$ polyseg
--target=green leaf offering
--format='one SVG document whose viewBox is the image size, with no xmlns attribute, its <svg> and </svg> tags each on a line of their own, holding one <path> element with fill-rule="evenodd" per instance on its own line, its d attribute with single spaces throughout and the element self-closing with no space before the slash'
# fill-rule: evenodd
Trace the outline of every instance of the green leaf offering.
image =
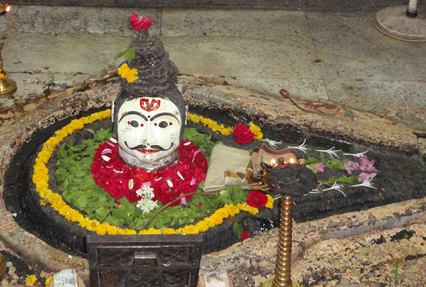
<svg viewBox="0 0 426 287">
<path fill-rule="evenodd" d="M 128 62 L 130 63 L 135 57 L 135 47 L 134 47 L 127 49 L 119 53 L 116 57 L 117 59 L 122 57 L 125 56 L 126 56 Z"/>
</svg>

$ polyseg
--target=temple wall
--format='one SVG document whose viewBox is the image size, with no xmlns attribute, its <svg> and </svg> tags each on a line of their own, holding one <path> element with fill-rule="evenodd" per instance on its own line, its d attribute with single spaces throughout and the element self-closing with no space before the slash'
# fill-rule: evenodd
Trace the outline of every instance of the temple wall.
<svg viewBox="0 0 426 287">
<path fill-rule="evenodd" d="M 10 0 L 8 3 L 18 5 L 25 5 L 80 6 L 101 7 L 134 8 L 192 8 L 196 7 L 201 8 L 245 8 L 268 9 L 283 9 L 296 10 L 303 9 L 312 10 L 335 11 L 347 12 L 354 11 L 375 11 L 387 6 L 396 5 L 408 5 L 409 0 L 159 0 L 155 1 L 151 0 L 93 0 L 89 1 L 85 0 Z M 425 1 L 419 0 L 418 3 L 420 5 Z"/>
</svg>

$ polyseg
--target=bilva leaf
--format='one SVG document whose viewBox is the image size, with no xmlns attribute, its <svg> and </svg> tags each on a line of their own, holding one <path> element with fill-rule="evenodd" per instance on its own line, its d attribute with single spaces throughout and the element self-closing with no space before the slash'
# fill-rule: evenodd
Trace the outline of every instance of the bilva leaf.
<svg viewBox="0 0 426 287">
<path fill-rule="evenodd" d="M 126 56 L 128 62 L 131 62 L 135 57 L 135 48 L 133 47 L 134 48 L 130 48 L 123 51 L 119 53 L 116 57 L 117 59 L 120 58 L 124 56 Z"/>
</svg>

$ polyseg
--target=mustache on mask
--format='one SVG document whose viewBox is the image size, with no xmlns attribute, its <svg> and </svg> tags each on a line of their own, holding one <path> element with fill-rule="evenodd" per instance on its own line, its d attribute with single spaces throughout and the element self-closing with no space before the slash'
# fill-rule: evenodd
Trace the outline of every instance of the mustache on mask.
<svg viewBox="0 0 426 287">
<path fill-rule="evenodd" d="M 170 147 L 166 149 L 161 146 L 157 145 L 149 145 L 141 144 L 134 147 L 128 147 L 127 142 L 125 143 L 128 148 L 132 150 L 144 149 L 148 147 L 154 149 L 156 149 L 162 151 L 166 151 L 170 149 L 173 145 L 173 142 Z"/>
</svg>

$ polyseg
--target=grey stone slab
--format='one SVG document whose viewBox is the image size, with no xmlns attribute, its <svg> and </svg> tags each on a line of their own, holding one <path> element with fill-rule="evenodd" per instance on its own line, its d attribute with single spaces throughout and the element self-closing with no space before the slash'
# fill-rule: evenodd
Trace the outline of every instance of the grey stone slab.
<svg viewBox="0 0 426 287">
<path fill-rule="evenodd" d="M 46 73 L 34 74 L 32 75 L 24 73 L 14 73 L 9 76 L 17 83 L 17 90 L 14 95 L 14 98 L 18 98 L 24 100 L 31 100 L 39 98 L 43 93 L 44 90 L 47 89 L 48 85 L 51 81 L 51 75 Z"/>
<path fill-rule="evenodd" d="M 127 7 L 131 8 L 136 7 L 162 7 L 160 8 L 169 7 L 195 7 L 200 6 L 202 7 L 211 6 L 211 0 L 182 0 L 178 1 L 168 0 L 159 0 L 155 1 L 149 0 L 116 0 L 118 5 L 121 7 Z"/>
<path fill-rule="evenodd" d="M 0 16 L 0 38 L 5 37 L 7 35 L 7 31 L 13 21 L 15 17 L 14 15 L 17 13 L 17 7 L 12 6 L 11 9 L 11 11 L 2 16 Z M 2 43 L 3 41 L 3 39 L 0 39 L 1 41 Z"/>
<path fill-rule="evenodd" d="M 117 5 L 116 0 L 93 0 L 89 1 L 85 0 L 10 0 L 8 1 L 10 4 L 27 5 L 35 5 L 58 6 L 79 6 L 100 7 L 116 7 Z"/>
<path fill-rule="evenodd" d="M 227 80 L 229 84 L 249 89 L 259 93 L 272 95 L 278 98 L 282 98 L 279 92 L 282 88 L 288 90 L 291 96 L 301 100 L 317 102 L 329 100 L 328 99 L 323 80 L 311 79 L 306 79 L 294 80 L 271 78 L 245 78 L 239 77 L 237 78 L 230 78 Z"/>
<path fill-rule="evenodd" d="M 159 10 L 151 9 L 124 9 L 80 7 L 61 7 L 39 6 L 22 6 L 18 12 L 18 18 L 12 27 L 14 32 L 34 33 L 34 32 L 47 34 L 50 33 L 56 34 L 65 33 L 82 33 L 86 32 L 96 34 L 115 34 L 123 36 L 131 36 L 134 32 L 129 23 L 130 16 L 134 13 L 152 18 L 153 25 L 150 30 L 152 34 L 158 34 L 159 30 L 161 15 Z"/>
<path fill-rule="evenodd" d="M 2 97 L 0 97 L 0 108 L 11 108 L 14 104 L 14 99 L 10 98 Z"/>
<path fill-rule="evenodd" d="M 267 11 L 253 10 L 199 10 L 165 9 L 162 15 L 162 23 L 161 34 L 165 36 L 181 36 L 185 35 L 190 36 L 223 36 L 244 37 L 250 39 L 263 39 L 274 42 L 278 41 L 286 45 L 294 41 L 298 42 L 303 41 L 311 41 L 312 38 L 310 34 L 307 20 L 304 12 L 271 10 Z"/>
<path fill-rule="evenodd" d="M 311 60 L 314 51 L 311 42 L 302 37 L 299 42 L 266 41 L 262 39 L 255 39 L 232 37 L 191 37 L 182 36 L 178 37 L 161 37 L 164 43 L 166 48 L 170 53 L 170 57 L 179 68 L 182 73 L 189 74 L 215 74 L 238 77 L 284 78 L 290 79 L 311 78 L 317 79 L 321 78 L 319 67 L 312 65 Z"/>
<path fill-rule="evenodd" d="M 359 14 L 325 13 L 307 12 L 308 20 L 318 53 L 318 57 L 323 61 L 322 67 L 323 77 L 327 79 L 354 79 L 377 80 L 420 80 L 426 78 L 426 56 L 426 45 L 409 43 L 395 40 L 384 35 L 377 30 L 374 25 L 375 13 Z"/>
<path fill-rule="evenodd" d="M 57 86 L 65 88 L 68 87 L 73 86 L 77 84 L 82 83 L 87 80 L 89 79 L 90 75 L 86 74 L 81 74 L 77 75 L 74 73 L 67 73 L 65 74 L 57 74 L 53 75 L 53 83 Z"/>
<path fill-rule="evenodd" d="M 426 130 L 426 82 L 422 81 L 364 81 L 334 80 L 326 82 L 327 91 L 330 101 L 341 104 L 347 107 L 372 113 L 406 125 L 411 128 L 421 130 Z"/>
<path fill-rule="evenodd" d="M 306 7 L 311 8 L 324 10 L 331 11 L 369 11 L 378 10 L 381 8 L 386 7 L 392 5 L 404 5 L 408 4 L 408 1 L 400 0 L 384 0 L 376 1 L 344 0 L 305 0 Z M 422 1 L 420 0 L 419 3 Z"/>
<path fill-rule="evenodd" d="M 131 39 L 115 35 L 100 35 L 78 34 L 61 34 L 54 37 L 50 35 L 37 33 L 13 33 L 7 41 L 3 51 L 3 55 L 5 62 L 5 69 L 11 72 L 26 72 L 40 70 L 44 70 L 47 66 L 50 72 L 71 73 L 94 73 L 117 66 L 123 59 L 115 59 L 116 55 L 128 47 Z"/>
</svg>

